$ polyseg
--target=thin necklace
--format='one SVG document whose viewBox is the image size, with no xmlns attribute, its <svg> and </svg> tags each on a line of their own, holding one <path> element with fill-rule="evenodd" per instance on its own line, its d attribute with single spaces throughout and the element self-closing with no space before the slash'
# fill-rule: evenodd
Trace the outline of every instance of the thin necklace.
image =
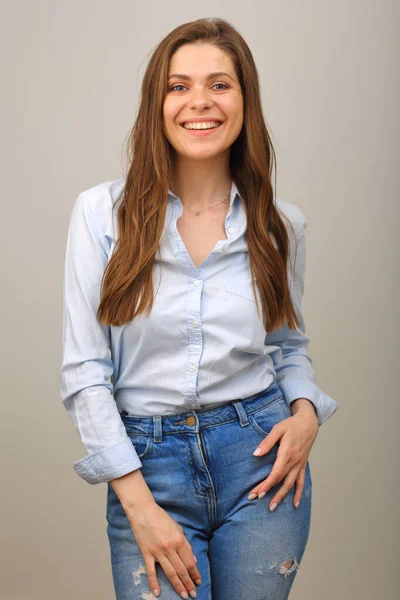
<svg viewBox="0 0 400 600">
<path fill-rule="evenodd" d="M 214 205 L 213 205 L 202 211 L 198 211 L 191 214 L 196 214 L 194 215 L 198 216 L 207 210 L 222 203 L 226 203 L 229 201 L 230 189 L 225 196 L 223 200 Z M 182 205 L 185 206 L 186 208 L 186 205 Z M 192 212 L 191 210 L 190 212 Z"/>
</svg>

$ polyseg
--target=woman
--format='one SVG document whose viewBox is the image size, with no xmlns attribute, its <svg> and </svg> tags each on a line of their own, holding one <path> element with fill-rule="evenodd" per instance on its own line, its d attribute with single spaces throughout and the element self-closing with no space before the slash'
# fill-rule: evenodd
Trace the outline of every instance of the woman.
<svg viewBox="0 0 400 600">
<path fill-rule="evenodd" d="M 305 266 L 305 217 L 297 206 L 274 198 L 271 182 L 274 151 L 263 118 L 257 72 L 251 52 L 240 34 L 226 20 L 202 19 L 179 26 L 163 39 L 154 51 L 144 77 L 141 103 L 130 141 L 130 167 L 126 178 L 102 183 L 79 194 L 72 212 L 67 243 L 64 296 L 63 361 L 61 372 L 61 397 L 89 454 L 74 464 L 75 471 L 90 484 L 107 482 L 107 517 L 113 577 L 117 600 L 154 598 L 197 597 L 202 600 L 287 599 L 308 540 L 311 509 L 311 480 L 308 458 L 320 425 L 334 413 L 338 404 L 316 386 L 301 311 Z"/>
</svg>

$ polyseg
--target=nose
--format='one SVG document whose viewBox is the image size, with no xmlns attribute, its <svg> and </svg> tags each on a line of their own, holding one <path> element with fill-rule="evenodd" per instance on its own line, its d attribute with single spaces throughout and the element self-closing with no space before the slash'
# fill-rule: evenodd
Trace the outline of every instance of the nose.
<svg viewBox="0 0 400 600">
<path fill-rule="evenodd" d="M 188 102 L 188 108 L 194 108 L 203 109 L 209 107 L 213 105 L 213 101 L 208 94 L 207 90 L 202 89 L 194 90 L 192 92 L 190 98 Z"/>
</svg>

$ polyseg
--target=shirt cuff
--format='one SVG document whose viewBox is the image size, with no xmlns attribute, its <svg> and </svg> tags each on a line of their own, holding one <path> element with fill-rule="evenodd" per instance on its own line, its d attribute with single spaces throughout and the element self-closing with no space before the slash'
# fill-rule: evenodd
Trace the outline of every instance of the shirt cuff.
<svg viewBox="0 0 400 600">
<path fill-rule="evenodd" d="M 108 481 L 124 475 L 141 467 L 142 464 L 139 458 L 130 438 L 129 438 L 113 446 L 96 451 L 81 459 L 73 464 L 74 471 L 83 479 L 92 485 Z"/>
<path fill-rule="evenodd" d="M 279 381 L 279 386 L 282 391 L 286 401 L 289 405 L 297 399 L 302 398 L 308 399 L 313 405 L 316 411 L 319 425 L 321 425 L 331 417 L 336 412 L 338 405 L 335 400 L 320 390 L 320 388 L 314 383 L 308 380 L 291 378 Z"/>
</svg>

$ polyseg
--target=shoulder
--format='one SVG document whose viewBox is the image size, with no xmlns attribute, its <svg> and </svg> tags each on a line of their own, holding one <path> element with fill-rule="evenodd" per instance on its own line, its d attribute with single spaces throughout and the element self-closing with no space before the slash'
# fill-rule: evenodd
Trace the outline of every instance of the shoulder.
<svg viewBox="0 0 400 600">
<path fill-rule="evenodd" d="M 117 222 L 116 213 L 117 207 L 113 205 L 120 199 L 126 181 L 122 177 L 118 179 L 105 181 L 83 190 L 79 195 L 76 201 L 74 210 L 83 211 L 86 217 L 98 231 L 100 237 L 107 235 L 113 240 Z"/>
<path fill-rule="evenodd" d="M 82 191 L 79 195 L 79 201 L 94 217 L 96 221 L 101 221 L 105 218 L 107 219 L 110 211 L 112 208 L 114 203 L 118 198 L 124 186 L 124 178 L 114 180 L 110 180 L 97 184 Z"/>
<path fill-rule="evenodd" d="M 281 211 L 290 221 L 293 226 L 297 239 L 300 239 L 304 233 L 307 226 L 307 219 L 301 210 L 296 204 L 290 203 L 279 198 L 276 198 L 276 205 L 277 209 Z"/>
</svg>

